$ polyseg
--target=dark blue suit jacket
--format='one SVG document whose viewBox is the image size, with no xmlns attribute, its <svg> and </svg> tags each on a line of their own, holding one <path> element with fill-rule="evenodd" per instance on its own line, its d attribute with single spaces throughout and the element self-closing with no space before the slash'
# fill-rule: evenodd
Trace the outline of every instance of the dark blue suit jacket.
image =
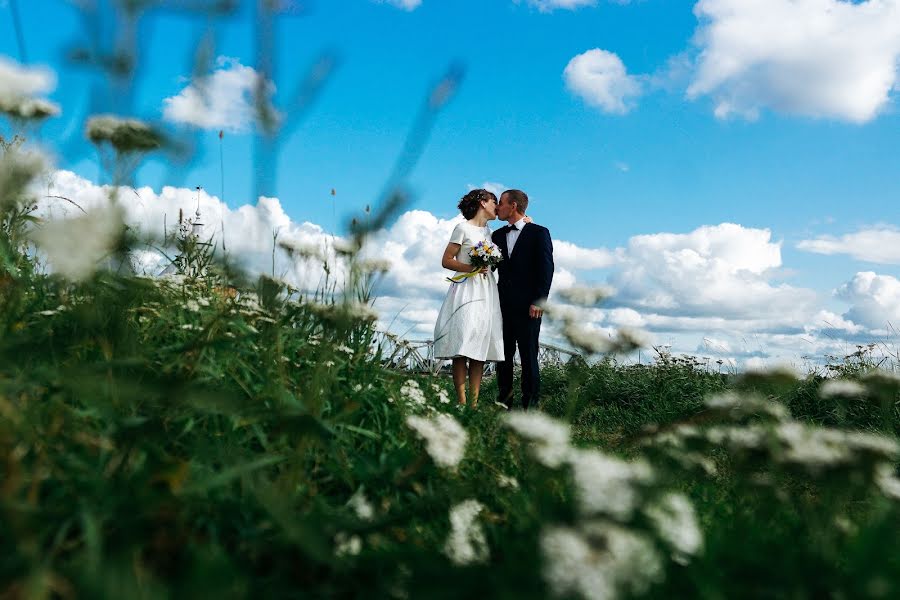
<svg viewBox="0 0 900 600">
<path fill-rule="evenodd" d="M 512 310 L 514 314 L 523 312 L 527 314 L 529 306 L 546 299 L 549 295 L 554 271 L 553 248 L 549 230 L 532 222 L 524 225 L 515 244 L 511 257 L 508 252 L 506 235 L 512 226 L 500 228 L 492 234 L 492 241 L 502 250 L 503 260 L 499 265 L 499 299 L 504 312 Z"/>
</svg>

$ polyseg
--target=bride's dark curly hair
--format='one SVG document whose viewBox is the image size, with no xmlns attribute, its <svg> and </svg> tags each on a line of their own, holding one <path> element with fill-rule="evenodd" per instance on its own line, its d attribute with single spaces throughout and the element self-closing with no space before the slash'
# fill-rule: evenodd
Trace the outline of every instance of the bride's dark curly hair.
<svg viewBox="0 0 900 600">
<path fill-rule="evenodd" d="M 480 207 L 480 202 L 487 200 L 496 201 L 496 196 L 492 193 L 484 189 L 475 189 L 466 194 L 459 202 L 458 207 L 464 218 L 468 220 L 474 218 Z"/>
</svg>

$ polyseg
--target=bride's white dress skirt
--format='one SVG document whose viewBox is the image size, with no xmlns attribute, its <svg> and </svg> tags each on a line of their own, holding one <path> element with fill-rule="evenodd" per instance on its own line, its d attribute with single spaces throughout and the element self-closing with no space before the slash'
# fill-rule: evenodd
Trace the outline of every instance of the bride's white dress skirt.
<svg viewBox="0 0 900 600">
<path fill-rule="evenodd" d="M 493 271 L 484 276 L 480 275 L 466 278 L 461 283 L 451 283 L 437 319 L 434 334 L 434 357 L 442 359 L 465 357 L 480 361 L 502 361 L 504 357 L 502 322 L 496 276 Z M 489 227 L 482 228 L 461 222 L 454 230 L 450 242 L 462 244 L 456 259 L 469 265 L 469 250 L 479 241 L 492 239 Z"/>
</svg>

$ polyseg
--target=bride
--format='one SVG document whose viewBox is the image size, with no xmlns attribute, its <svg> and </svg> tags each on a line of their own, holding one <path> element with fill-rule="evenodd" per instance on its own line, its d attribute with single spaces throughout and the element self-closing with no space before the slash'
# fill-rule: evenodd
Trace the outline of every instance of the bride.
<svg viewBox="0 0 900 600">
<path fill-rule="evenodd" d="M 442 258 L 441 267 L 461 274 L 479 271 L 479 275 L 466 278 L 451 284 L 436 321 L 434 337 L 434 355 L 436 359 L 452 359 L 453 380 L 459 403 L 466 404 L 466 378 L 467 372 L 473 408 L 477 405 L 485 361 L 503 361 L 504 354 L 502 322 L 497 284 L 494 272 L 486 268 L 480 270 L 471 265 L 469 255 L 472 248 L 481 241 L 491 243 L 491 230 L 486 224 L 497 217 L 497 197 L 485 189 L 476 189 L 465 195 L 457 205 L 466 221 L 455 226 Z"/>
</svg>

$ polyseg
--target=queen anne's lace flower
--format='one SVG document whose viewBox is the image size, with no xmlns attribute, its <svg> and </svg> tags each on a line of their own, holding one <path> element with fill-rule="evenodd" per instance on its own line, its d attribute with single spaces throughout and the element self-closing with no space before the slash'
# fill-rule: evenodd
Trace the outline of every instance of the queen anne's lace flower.
<svg viewBox="0 0 900 600">
<path fill-rule="evenodd" d="M 373 507 L 364 494 L 361 487 L 350 499 L 347 503 L 347 506 L 351 508 L 360 520 L 367 521 L 371 520 L 374 516 L 375 512 Z"/>
<path fill-rule="evenodd" d="M 468 435 L 461 425 L 450 415 L 441 413 L 432 417 L 408 416 L 406 420 L 407 425 L 417 433 L 426 443 L 426 450 L 431 457 L 438 466 L 447 469 L 455 469 L 464 456 Z"/>
<path fill-rule="evenodd" d="M 532 450 L 539 461 L 549 467 L 555 468 L 561 465 L 566 459 L 570 451 L 570 427 L 540 412 L 513 412 L 504 416 L 504 423 L 519 435 L 532 443 Z"/>
<path fill-rule="evenodd" d="M 358 555 L 362 549 L 362 539 L 357 535 L 349 535 L 343 532 L 339 532 L 334 538 L 335 546 L 335 555 L 339 557 L 354 556 Z"/>
<path fill-rule="evenodd" d="M 104 209 L 96 209 L 85 215 L 73 218 L 50 221 L 31 235 L 46 254 L 55 271 L 72 280 L 83 280 L 92 274 L 101 258 L 107 255 L 124 228 L 121 208 L 110 206 Z"/>
<path fill-rule="evenodd" d="M 856 382 L 848 380 L 832 379 L 827 381 L 819 388 L 819 396 L 825 399 L 837 397 L 854 398 L 866 395 L 866 388 Z"/>
<path fill-rule="evenodd" d="M 682 564 L 686 564 L 690 556 L 694 555 L 701 549 L 703 540 L 693 506 L 687 497 L 680 493 L 669 493 L 662 497 L 657 503 L 646 508 L 645 512 L 653 523 L 662 539 L 671 547 L 674 560 Z"/>
<path fill-rule="evenodd" d="M 451 530 L 444 547 L 444 552 L 454 564 L 462 566 L 477 563 L 485 562 L 489 556 L 489 551 L 483 530 L 476 520 L 483 509 L 483 505 L 474 499 L 468 499 L 452 507 L 449 514 Z"/>
<path fill-rule="evenodd" d="M 661 562 L 650 540 L 623 528 L 604 523 L 585 523 L 580 532 L 567 527 L 549 527 L 541 534 L 540 545 L 544 559 L 543 576 L 554 596 L 578 595 L 588 600 L 608 600 L 618 597 L 620 591 L 628 591 L 634 594 L 642 593 L 662 576 Z"/>
<path fill-rule="evenodd" d="M 584 514 L 604 514 L 623 520 L 629 518 L 640 499 L 640 486 L 651 481 L 653 476 L 651 468 L 644 462 L 627 462 L 604 454 L 597 450 L 572 450 L 569 460 L 572 466 L 580 508 Z"/>
</svg>

